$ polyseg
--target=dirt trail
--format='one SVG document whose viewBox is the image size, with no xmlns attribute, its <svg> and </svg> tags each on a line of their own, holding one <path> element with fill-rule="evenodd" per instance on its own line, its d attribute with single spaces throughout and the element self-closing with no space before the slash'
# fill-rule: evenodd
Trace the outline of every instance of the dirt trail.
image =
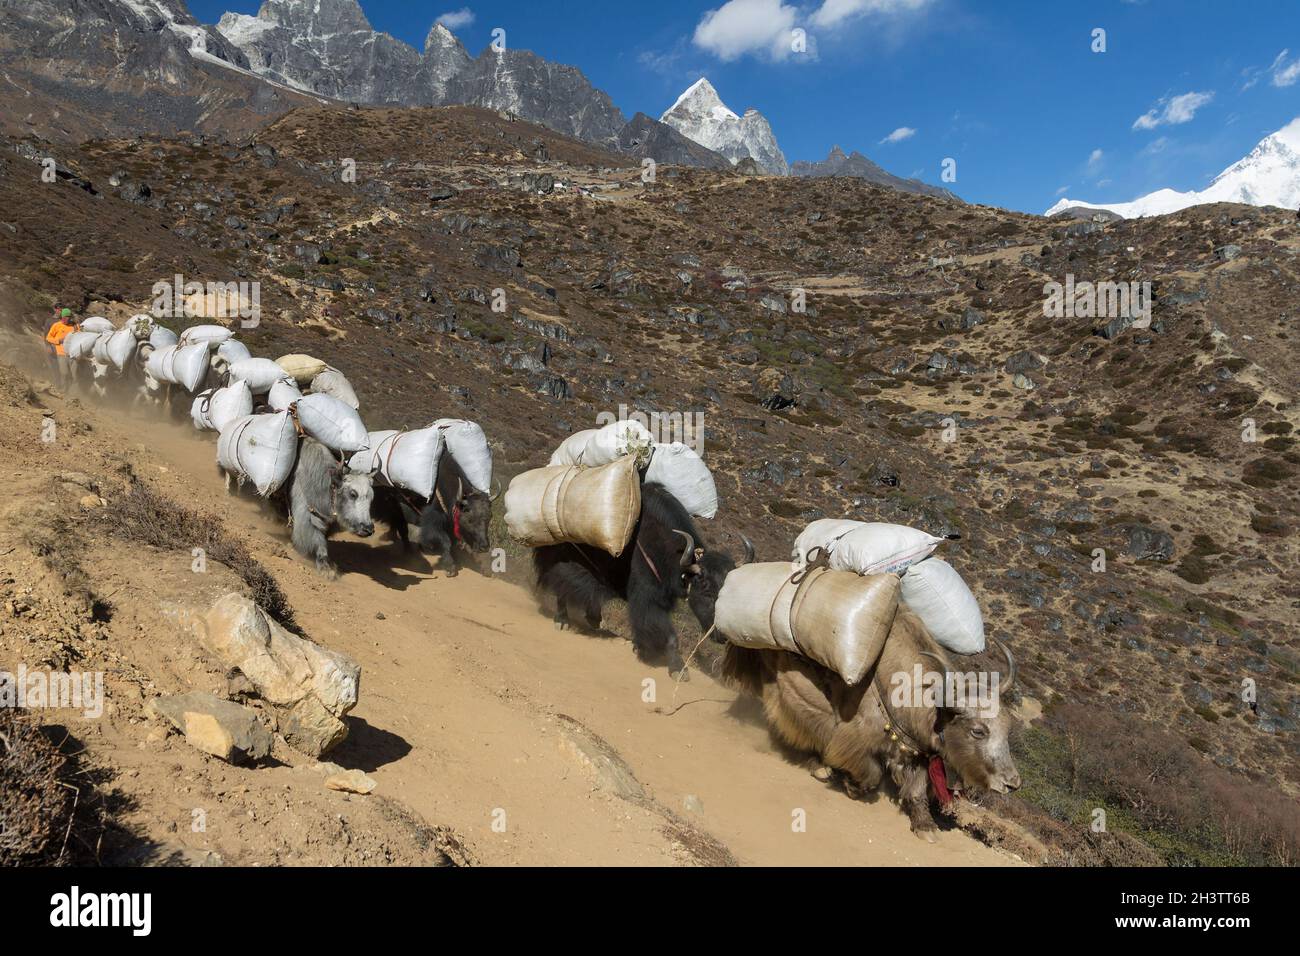
<svg viewBox="0 0 1300 956">
<path fill-rule="evenodd" d="M 222 515 L 280 581 L 305 631 L 317 641 L 350 654 L 362 664 L 364 678 L 352 736 L 330 759 L 372 774 L 381 793 L 405 803 L 432 822 L 454 826 L 485 864 L 662 864 L 717 861 L 690 828 L 712 835 L 742 864 L 1004 865 L 1016 862 L 959 831 L 944 832 L 933 845 L 912 836 L 903 813 L 884 796 L 863 804 L 815 780 L 800 763 L 774 747 L 755 707 L 695 670 L 691 682 L 675 686 L 665 671 L 640 664 L 625 641 L 556 631 L 525 589 L 466 570 L 450 580 L 419 555 L 402 557 L 387 538 L 335 539 L 330 546 L 344 573 L 328 583 L 290 551 L 286 531 L 251 502 L 227 497 L 215 469 L 213 443 L 178 425 L 160 423 L 149 410 L 135 416 L 89 407 L 71 414 L 92 420 L 94 440 L 130 450 L 138 474 L 175 498 Z M 624 799 L 581 758 L 587 738 L 570 723 L 574 720 L 616 749 L 647 793 L 644 799 Z M 792 832 L 794 811 L 806 813 L 806 832 Z M 643 701 L 646 680 L 654 681 L 656 701 Z"/>
</svg>

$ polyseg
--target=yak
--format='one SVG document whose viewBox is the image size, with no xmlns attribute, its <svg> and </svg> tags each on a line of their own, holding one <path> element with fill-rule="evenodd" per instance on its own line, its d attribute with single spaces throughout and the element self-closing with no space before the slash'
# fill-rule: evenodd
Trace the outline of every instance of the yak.
<svg viewBox="0 0 1300 956">
<path fill-rule="evenodd" d="M 889 702 L 890 675 L 909 673 L 926 658 L 943 666 L 945 687 L 952 669 L 921 621 L 905 607 L 899 608 L 882 654 L 873 671 L 852 687 L 829 669 L 791 651 L 743 648 L 729 643 L 723 656 L 722 677 L 726 683 L 761 700 L 768 723 L 775 735 L 794 748 L 815 753 L 824 765 L 814 774 L 825 781 L 834 769 L 846 773 L 853 786 L 866 790 L 876 789 L 886 771 L 897 786 L 900 802 L 916 835 L 932 841 L 937 824 L 929 806 L 929 784 L 934 783 L 936 796 L 944 810 L 956 811 L 948 799 L 950 789 L 976 801 L 987 791 L 1006 793 L 1019 787 L 1021 780 L 1007 744 L 1012 720 L 1007 708 L 999 705 L 993 714 L 967 702 L 945 700 L 938 706 L 895 706 Z M 1015 660 L 1006 645 L 996 642 L 1009 667 L 998 688 L 1002 699 L 1013 689 L 1016 672 Z"/>
<path fill-rule="evenodd" d="M 376 487 L 374 511 L 377 518 L 389 525 L 403 548 L 410 548 L 410 527 L 417 528 L 416 541 L 422 552 L 440 556 L 439 565 L 446 565 L 448 577 L 456 576 L 460 568 L 455 555 L 458 548 L 480 554 L 490 551 L 489 528 L 492 504 L 497 496 L 480 491 L 472 486 L 451 454 L 444 451 L 439 460 L 432 501 L 391 486 Z"/>
<path fill-rule="evenodd" d="M 373 472 L 355 472 L 339 461 L 329 448 L 312 438 L 304 436 L 301 440 L 296 462 L 289 481 L 272 496 L 270 503 L 289 519 L 293 547 L 303 556 L 314 560 L 317 570 L 328 577 L 337 577 L 337 567 L 329 560 L 327 538 L 332 531 L 340 529 L 368 538 L 375 530 L 371 511 L 374 495 Z M 231 474 L 223 470 L 228 491 L 233 491 Z"/>
<path fill-rule="evenodd" d="M 674 678 L 688 679 L 670 614 L 683 596 L 700 624 L 707 632 L 714 624 L 714 606 L 725 576 L 737 566 L 729 555 L 708 548 L 686 508 L 661 485 L 648 481 L 641 489 L 641 513 L 628 545 L 618 558 L 592 546 L 573 544 L 548 545 L 532 550 L 539 591 L 555 598 L 557 628 L 569 627 L 571 613 L 580 614 L 589 630 L 600 630 L 604 605 L 615 596 L 627 600 L 634 649 L 641 660 L 653 664 L 666 663 Z M 753 545 L 742 535 L 747 561 L 753 561 Z"/>
</svg>

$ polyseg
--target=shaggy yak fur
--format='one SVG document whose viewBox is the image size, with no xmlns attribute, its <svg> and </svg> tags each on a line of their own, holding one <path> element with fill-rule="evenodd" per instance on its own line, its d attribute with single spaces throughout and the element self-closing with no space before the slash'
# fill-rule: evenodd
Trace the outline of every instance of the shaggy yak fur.
<svg viewBox="0 0 1300 956">
<path fill-rule="evenodd" d="M 918 661 L 926 671 L 949 670 L 945 655 L 916 616 L 900 607 L 877 667 L 853 687 L 828 669 L 800 655 L 782 650 L 749 649 L 728 644 L 723 661 L 723 680 L 761 700 L 772 732 L 791 747 L 817 754 L 826 766 L 846 773 L 858 788 L 875 790 L 887 770 L 898 789 L 899 799 L 916 833 L 929 839 L 936 825 L 928 800 L 928 766 L 931 755 L 942 756 L 951 787 L 974 799 L 986 791 L 1006 792 L 1020 787 L 1020 777 L 1009 751 L 1008 736 L 1012 723 L 1008 707 L 999 705 L 996 716 L 981 715 L 978 707 L 894 706 L 898 727 L 925 752 L 920 754 L 902 748 L 886 728 L 889 719 L 872 684 L 877 672 L 887 694 L 892 674 L 911 673 Z M 1004 699 L 1014 681 L 1014 661 L 1004 647 L 1011 670 L 998 689 Z"/>
<path fill-rule="evenodd" d="M 418 495 L 395 488 L 382 486 L 375 488 L 375 517 L 389 525 L 404 550 L 411 545 L 410 528 L 417 528 L 416 542 L 424 553 L 440 556 L 440 564 L 446 566 L 448 576 L 454 576 L 460 571 L 456 555 L 457 548 L 474 553 L 487 553 L 490 549 L 489 528 L 494 497 L 473 487 L 450 453 L 445 452 L 440 456 L 433 500 L 424 502 Z"/>
<path fill-rule="evenodd" d="M 691 516 L 674 496 L 657 483 L 643 485 L 641 515 L 626 548 L 618 558 L 591 546 L 568 544 L 552 545 L 533 549 L 539 590 L 555 599 L 557 627 L 568 627 L 571 614 L 577 614 L 591 631 L 600 629 L 604 605 L 615 596 L 627 601 L 635 651 L 640 659 L 657 664 L 666 662 L 674 676 L 687 674 L 670 614 L 683 596 L 705 630 L 713 626 L 714 605 L 726 575 L 737 565 L 729 555 L 708 549 Z"/>
</svg>

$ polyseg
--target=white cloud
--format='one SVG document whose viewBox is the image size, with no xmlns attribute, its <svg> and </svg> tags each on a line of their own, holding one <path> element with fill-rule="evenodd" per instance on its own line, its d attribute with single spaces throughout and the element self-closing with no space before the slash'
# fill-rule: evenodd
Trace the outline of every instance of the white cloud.
<svg viewBox="0 0 1300 956">
<path fill-rule="evenodd" d="M 917 129 L 903 126 L 896 129 L 881 140 L 880 144 L 891 144 L 901 142 L 915 136 Z"/>
<path fill-rule="evenodd" d="M 1189 92 L 1175 96 L 1162 98 L 1152 109 L 1135 120 L 1132 129 L 1151 130 L 1163 125 L 1178 125 L 1190 121 L 1198 110 L 1213 99 L 1214 91 L 1208 92 Z"/>
<path fill-rule="evenodd" d="M 1097 181 L 1095 185 L 1099 188 L 1103 188 L 1110 185 L 1112 183 L 1112 179 L 1106 178 Z"/>
<path fill-rule="evenodd" d="M 1272 85 L 1279 88 L 1293 86 L 1300 77 L 1300 55 L 1287 63 L 1287 57 L 1290 50 L 1284 49 L 1275 59 L 1269 69 L 1272 75 L 1271 80 Z"/>
<path fill-rule="evenodd" d="M 1098 167 L 1102 160 L 1104 155 L 1103 150 L 1096 148 L 1090 154 L 1087 163 L 1089 169 L 1094 170 Z"/>
<path fill-rule="evenodd" d="M 696 27 L 693 40 L 696 45 L 714 54 L 724 61 L 732 61 L 746 54 L 755 54 L 780 60 L 791 53 L 791 32 L 795 25 L 796 9 L 777 0 L 729 0 L 723 6 L 707 12 Z"/>
<path fill-rule="evenodd" d="M 1069 190 L 1070 186 L 1062 186 L 1056 190 L 1055 195 L 1058 196 L 1064 196 Z"/>
<path fill-rule="evenodd" d="M 454 31 L 471 25 L 475 20 L 475 15 L 469 7 L 463 7 L 458 10 L 446 12 L 440 15 L 435 22 L 443 25 L 449 30 Z"/>
<path fill-rule="evenodd" d="M 793 51 L 795 29 L 805 30 L 806 56 L 812 60 L 816 55 L 816 38 L 808 32 L 808 27 L 835 27 L 849 20 L 865 16 L 894 17 L 920 10 L 930 5 L 935 0 L 825 0 L 812 7 L 798 7 L 779 0 L 728 0 L 718 8 L 707 11 L 696 26 L 693 37 L 694 44 L 725 61 L 732 61 L 746 55 L 780 61 L 791 59 Z"/>
<path fill-rule="evenodd" d="M 1140 155 L 1147 156 L 1154 155 L 1164 151 L 1168 146 L 1170 142 L 1167 136 L 1161 136 L 1151 142 L 1141 150 Z"/>
<path fill-rule="evenodd" d="M 814 25 L 822 27 L 834 26 L 853 18 L 870 15 L 891 16 L 912 12 L 928 6 L 933 0 L 824 0 L 820 7 L 812 14 L 811 21 Z"/>
</svg>

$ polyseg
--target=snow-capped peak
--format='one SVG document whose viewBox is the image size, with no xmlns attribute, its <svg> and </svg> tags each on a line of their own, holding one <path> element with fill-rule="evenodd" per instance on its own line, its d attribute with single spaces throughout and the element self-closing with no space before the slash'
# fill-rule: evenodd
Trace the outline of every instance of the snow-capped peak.
<svg viewBox="0 0 1300 956">
<path fill-rule="evenodd" d="M 701 77 L 678 97 L 674 104 L 664 115 L 675 111 L 681 113 L 687 112 L 697 115 L 708 114 L 720 121 L 740 119 L 735 113 L 726 107 L 715 89 L 706 77 Z"/>
<path fill-rule="evenodd" d="M 727 157 L 734 163 L 744 158 L 752 158 L 767 172 L 784 175 L 788 172 L 788 166 L 766 119 L 757 110 L 748 109 L 742 118 L 725 105 L 708 79 L 703 76 L 681 94 L 670 108 L 659 119 L 690 139 Z"/>
<path fill-rule="evenodd" d="M 1165 188 L 1126 203 L 1100 204 L 1064 198 L 1044 213 L 1049 216 L 1071 207 L 1105 209 L 1127 218 L 1168 214 L 1194 205 L 1225 202 L 1300 208 L 1300 118 L 1296 118 L 1281 129 L 1263 139 L 1249 155 L 1228 167 L 1204 190 L 1181 192 Z"/>
</svg>

